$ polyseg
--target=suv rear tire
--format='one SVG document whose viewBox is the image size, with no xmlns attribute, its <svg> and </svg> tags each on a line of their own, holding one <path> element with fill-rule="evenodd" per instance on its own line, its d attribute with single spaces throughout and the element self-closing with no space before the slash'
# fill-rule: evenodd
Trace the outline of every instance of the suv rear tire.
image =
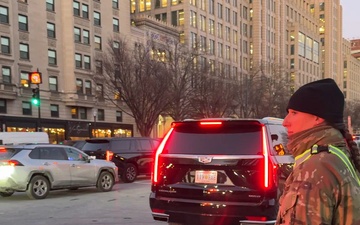
<svg viewBox="0 0 360 225">
<path fill-rule="evenodd" d="M 6 192 L 0 192 L 0 196 L 5 197 L 9 197 L 13 195 L 14 193 L 14 191 L 10 191 Z"/>
<path fill-rule="evenodd" d="M 36 175 L 31 179 L 27 189 L 26 192 L 29 198 L 34 199 L 45 199 L 49 193 L 50 189 L 50 184 L 48 180 L 48 179 L 41 175 Z"/>
<path fill-rule="evenodd" d="M 97 182 L 97 188 L 99 191 L 106 192 L 111 191 L 114 185 L 115 181 L 115 180 L 111 173 L 107 171 L 102 171 L 100 175 Z"/>
<path fill-rule="evenodd" d="M 122 181 L 125 183 L 131 183 L 135 181 L 137 177 L 138 173 L 137 167 L 133 164 L 131 163 L 127 163 L 125 167 L 123 172 L 121 176 Z"/>
</svg>

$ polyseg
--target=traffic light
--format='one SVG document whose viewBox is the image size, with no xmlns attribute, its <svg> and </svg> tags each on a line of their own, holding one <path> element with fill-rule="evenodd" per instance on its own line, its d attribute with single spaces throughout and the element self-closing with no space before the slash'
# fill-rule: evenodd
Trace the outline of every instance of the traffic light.
<svg viewBox="0 0 360 225">
<path fill-rule="evenodd" d="M 31 84 L 41 84 L 42 82 L 42 77 L 40 72 L 29 72 L 28 75 L 29 75 L 29 79 Z"/>
<path fill-rule="evenodd" d="M 38 86 L 37 88 L 32 89 L 32 93 L 33 92 L 31 101 L 33 105 L 38 106 L 40 106 L 40 94 Z"/>
</svg>

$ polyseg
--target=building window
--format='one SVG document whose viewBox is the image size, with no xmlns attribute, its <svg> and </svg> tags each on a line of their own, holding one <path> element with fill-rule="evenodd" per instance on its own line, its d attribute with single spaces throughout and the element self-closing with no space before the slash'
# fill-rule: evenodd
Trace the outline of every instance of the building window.
<svg viewBox="0 0 360 225">
<path fill-rule="evenodd" d="M 96 96 L 99 97 L 103 97 L 104 96 L 103 85 L 101 84 L 97 84 L 96 87 Z"/>
<path fill-rule="evenodd" d="M 102 74 L 103 70 L 102 72 L 102 61 L 98 60 L 95 61 L 96 69 L 96 74 Z"/>
<path fill-rule="evenodd" d="M 123 118 L 122 120 L 122 111 L 116 111 L 116 121 L 118 122 L 122 122 Z"/>
<path fill-rule="evenodd" d="M 3 37 L 2 35 L 1 40 L 1 53 L 6 54 L 10 54 L 10 38 L 6 37 Z"/>
<path fill-rule="evenodd" d="M 80 79 L 76 79 L 76 83 L 77 93 L 79 94 L 83 94 L 83 81 Z"/>
<path fill-rule="evenodd" d="M 88 7 L 89 9 L 88 5 L 84 4 L 82 6 L 82 17 L 86 19 L 87 19 L 89 18 Z"/>
<path fill-rule="evenodd" d="M 120 8 L 119 7 L 119 5 L 118 0 L 113 0 L 112 3 L 112 7 L 116 9 Z"/>
<path fill-rule="evenodd" d="M 73 1 L 73 12 L 74 16 L 80 16 L 80 3 L 76 1 Z"/>
<path fill-rule="evenodd" d="M 7 113 L 7 111 L 6 100 L 4 99 L 0 99 L 0 113 Z"/>
<path fill-rule="evenodd" d="M 94 14 L 94 25 L 99 26 L 101 26 L 101 14 L 100 13 L 95 11 Z"/>
<path fill-rule="evenodd" d="M 87 109 L 83 107 L 79 107 L 79 115 L 80 119 L 87 119 Z"/>
<path fill-rule="evenodd" d="M 28 102 L 23 101 L 22 103 L 22 107 L 23 115 L 32 115 L 32 111 L 31 104 L 32 103 Z"/>
<path fill-rule="evenodd" d="M 2 69 L 2 82 L 5 83 L 10 84 L 11 82 L 11 68 L 6 66 L 3 66 Z"/>
<path fill-rule="evenodd" d="M 89 35 L 89 31 L 84 29 L 82 33 L 83 35 L 83 43 L 86 44 L 90 44 Z"/>
<path fill-rule="evenodd" d="M 27 59 L 28 61 L 29 57 L 29 46 L 28 44 L 24 44 L 20 43 L 20 59 Z"/>
<path fill-rule="evenodd" d="M 90 56 L 84 55 L 84 69 L 86 69 L 90 70 L 91 68 L 91 60 Z"/>
<path fill-rule="evenodd" d="M 119 32 L 119 20 L 115 18 L 113 18 L 113 31 L 115 32 Z"/>
<path fill-rule="evenodd" d="M 54 12 L 55 10 L 54 4 L 54 0 L 46 0 L 46 9 L 47 11 L 51 11 Z"/>
<path fill-rule="evenodd" d="M 75 42 L 81 42 L 81 29 L 77 27 L 74 27 L 74 38 Z"/>
<path fill-rule="evenodd" d="M 121 44 L 117 41 L 113 41 L 113 48 L 118 49 L 120 45 Z"/>
<path fill-rule="evenodd" d="M 51 117 L 59 117 L 59 105 L 52 104 L 50 105 Z"/>
<path fill-rule="evenodd" d="M 92 93 L 91 89 L 92 91 L 92 88 L 91 81 L 87 80 L 85 82 L 85 94 L 87 95 L 91 95 Z"/>
<path fill-rule="evenodd" d="M 51 38 L 55 38 L 56 37 L 55 28 L 55 24 L 53 23 L 49 23 L 48 21 L 47 26 L 47 37 Z"/>
<path fill-rule="evenodd" d="M 101 38 L 102 37 L 96 36 L 94 37 L 95 49 L 100 50 L 102 49 Z"/>
<path fill-rule="evenodd" d="M 72 107 L 71 110 L 71 115 L 73 119 L 77 119 L 78 117 L 78 108 L 76 107 Z"/>
<path fill-rule="evenodd" d="M 18 20 L 19 30 L 24 31 L 28 31 L 28 20 L 27 16 L 22 15 L 18 15 Z"/>
<path fill-rule="evenodd" d="M 28 72 L 23 71 L 22 70 L 20 74 L 21 86 L 24 87 L 30 87 L 29 75 Z"/>
<path fill-rule="evenodd" d="M 9 15 L 8 8 L 6 7 L 0 6 L 0 23 L 4 23 L 8 24 L 9 22 Z"/>
<path fill-rule="evenodd" d="M 49 78 L 49 90 L 55 92 L 59 91 L 58 90 L 57 77 L 52 76 L 50 77 Z"/>
<path fill-rule="evenodd" d="M 82 68 L 82 58 L 81 54 L 76 53 L 75 56 L 75 62 L 76 68 Z"/>
<path fill-rule="evenodd" d="M 54 50 L 50 50 L 49 48 L 48 53 L 48 64 L 53 66 L 57 65 L 56 51 Z"/>
<path fill-rule="evenodd" d="M 105 113 L 104 109 L 98 109 L 97 114 L 98 120 L 100 121 L 104 121 L 105 119 Z"/>
</svg>

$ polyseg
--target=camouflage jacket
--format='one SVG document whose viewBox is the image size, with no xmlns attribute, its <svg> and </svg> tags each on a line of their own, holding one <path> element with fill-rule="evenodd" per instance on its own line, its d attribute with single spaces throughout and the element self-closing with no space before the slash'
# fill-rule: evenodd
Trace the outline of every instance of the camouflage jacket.
<svg viewBox="0 0 360 225">
<path fill-rule="evenodd" d="M 280 205 L 276 224 L 294 224 L 309 225 L 313 224 L 320 225 L 334 224 L 339 225 L 351 225 L 360 224 L 360 186 L 358 181 L 351 173 L 349 169 L 339 156 L 325 151 L 315 154 L 301 155 L 295 158 L 296 163 L 292 172 L 286 180 L 284 191 L 279 201 Z M 338 148 L 347 153 L 346 147 Z"/>
</svg>

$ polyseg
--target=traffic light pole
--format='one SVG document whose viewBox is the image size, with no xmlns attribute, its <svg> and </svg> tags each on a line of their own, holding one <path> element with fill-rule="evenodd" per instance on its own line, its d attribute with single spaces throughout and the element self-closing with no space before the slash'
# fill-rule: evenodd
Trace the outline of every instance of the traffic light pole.
<svg viewBox="0 0 360 225">
<path fill-rule="evenodd" d="M 38 117 L 37 130 L 38 132 L 42 131 L 41 124 L 41 109 L 40 107 L 41 105 L 39 101 L 38 108 Z M 40 88 L 39 86 L 41 85 L 37 84 L 37 87 L 39 91 L 39 100 L 40 98 Z"/>
</svg>

